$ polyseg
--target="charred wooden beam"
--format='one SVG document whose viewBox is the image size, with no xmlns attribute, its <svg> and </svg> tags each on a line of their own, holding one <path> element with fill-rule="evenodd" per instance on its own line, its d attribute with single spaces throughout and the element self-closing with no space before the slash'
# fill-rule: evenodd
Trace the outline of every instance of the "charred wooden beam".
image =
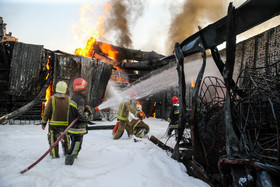
<svg viewBox="0 0 280 187">
<path fill-rule="evenodd" d="M 133 70 L 142 70 L 140 71 L 152 70 L 157 69 L 166 65 L 173 62 L 174 64 L 175 60 L 176 59 L 167 60 L 169 59 L 163 60 L 159 59 L 155 59 L 155 60 L 144 61 L 136 62 L 123 62 L 119 65 L 122 69 Z"/>
<path fill-rule="evenodd" d="M 230 89 L 233 71 L 235 60 L 236 42 L 235 27 L 235 7 L 234 7 L 231 2 L 228 8 L 228 30 L 232 31 L 233 32 L 228 32 L 227 38 L 226 49 L 227 49 L 226 54 L 226 61 L 224 73 L 223 75 L 227 90 L 226 94 L 225 113 L 225 117 L 226 137 L 226 150 L 228 155 L 236 154 L 239 153 L 239 141 L 236 134 L 235 133 L 233 128 L 232 113 L 232 102 L 230 96 Z"/>
<path fill-rule="evenodd" d="M 98 59 L 114 66 L 118 66 L 120 63 L 115 61 L 110 58 L 106 56 L 101 55 L 97 53 L 93 53 L 92 58 L 97 59 Z"/>
<path fill-rule="evenodd" d="M 180 160 L 179 145 L 180 142 L 182 138 L 183 132 L 185 128 L 186 122 L 185 116 L 186 110 L 186 99 L 185 101 L 186 89 L 185 77 L 184 68 L 184 59 L 183 52 L 180 47 L 178 43 L 176 41 L 174 49 L 174 53 L 176 58 L 177 68 L 178 75 L 179 93 L 179 107 L 180 113 L 179 113 L 178 132 L 178 138 L 176 144 L 174 148 L 174 151 L 171 157 L 178 161 Z"/>
<path fill-rule="evenodd" d="M 105 46 L 111 50 L 109 51 L 114 51 L 115 53 L 116 61 L 121 62 L 124 60 L 130 60 L 143 61 L 157 59 L 163 58 L 164 56 L 153 51 L 149 52 L 139 50 L 124 48 L 125 47 L 120 47 L 108 44 L 104 42 L 98 42 L 100 41 L 93 43 L 92 50 L 96 53 L 106 55 L 108 56 L 109 54 L 110 53 L 105 50 L 104 51 L 104 46 Z"/>
<path fill-rule="evenodd" d="M 154 144 L 158 146 L 164 150 L 165 150 L 171 153 L 173 152 L 173 149 L 162 142 L 157 138 L 156 137 L 152 135 L 152 136 L 149 137 L 149 140 L 154 143 Z"/>
</svg>

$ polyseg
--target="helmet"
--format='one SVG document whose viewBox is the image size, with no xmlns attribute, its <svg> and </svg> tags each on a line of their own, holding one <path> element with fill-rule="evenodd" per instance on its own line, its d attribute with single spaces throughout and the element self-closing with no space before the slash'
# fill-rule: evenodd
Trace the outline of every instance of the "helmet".
<svg viewBox="0 0 280 187">
<path fill-rule="evenodd" d="M 78 79 L 75 79 L 73 83 L 73 87 L 74 91 L 80 91 L 85 90 L 87 85 L 87 81 L 85 81 L 85 80 L 81 78 L 76 78 Z"/>
<path fill-rule="evenodd" d="M 175 104 L 173 103 L 178 103 L 179 101 L 178 97 L 174 96 L 173 98 L 172 96 L 172 103 Z"/>
<path fill-rule="evenodd" d="M 59 81 L 56 85 L 56 92 L 59 93 L 66 93 L 67 89 L 67 84 L 63 81 Z"/>
<path fill-rule="evenodd" d="M 136 105 L 136 107 L 137 111 L 141 111 L 142 110 L 142 106 L 140 104 Z"/>
</svg>

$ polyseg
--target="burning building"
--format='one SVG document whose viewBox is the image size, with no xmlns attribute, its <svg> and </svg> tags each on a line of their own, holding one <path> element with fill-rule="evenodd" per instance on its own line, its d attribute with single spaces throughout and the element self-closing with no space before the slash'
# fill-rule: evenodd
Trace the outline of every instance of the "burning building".
<svg viewBox="0 0 280 187">
<path fill-rule="evenodd" d="M 54 91 L 53 85 L 62 80 L 66 82 L 68 85 L 72 85 L 75 78 L 81 77 L 88 81 L 88 85 L 87 93 L 88 103 L 92 106 L 96 106 L 101 103 L 105 93 L 106 87 L 111 75 L 113 66 L 97 59 L 81 56 L 68 54 L 61 51 L 53 51 L 46 49 L 41 45 L 35 45 L 12 41 L 2 41 L 0 44 L 0 62 L 1 70 L 0 83 L 1 91 L 0 108 L 1 122 L 7 121 L 11 119 L 28 120 L 40 120 L 42 111 L 44 108 L 46 101 Z M 71 86 L 69 86 L 68 93 L 70 96 L 73 91 Z"/>
<path fill-rule="evenodd" d="M 140 101 L 147 116 L 166 118 L 171 105 L 170 100 L 173 95 L 179 95 L 180 105 L 180 115 L 177 141 L 174 149 L 162 144 L 155 138 L 150 136 L 150 140 L 162 146 L 171 153 L 173 158 L 185 164 L 190 175 L 197 177 L 212 185 L 237 186 L 262 186 L 264 181 L 279 184 L 280 164 L 280 140 L 279 121 L 280 115 L 279 72 L 280 57 L 279 49 L 280 37 L 279 26 L 270 29 L 263 33 L 236 44 L 236 35 L 280 14 L 279 1 L 275 0 L 252 0 L 245 3 L 237 9 L 230 4 L 227 16 L 210 25 L 189 37 L 180 44 L 176 42 L 173 55 L 165 57 L 154 52 L 144 52 L 110 45 L 90 38 L 85 49 L 77 49 L 74 56 L 60 51 L 51 51 L 35 45 L 24 44 L 17 42 L 3 42 L 0 46 L 1 67 L 8 67 L 1 78 L 1 109 L 2 115 L 11 112 L 23 103 L 27 105 L 5 116 L 0 120 L 7 120 L 19 113 L 29 112 L 33 101 L 40 100 L 44 101 L 46 90 L 60 80 L 64 80 L 70 85 L 76 77 L 82 77 L 89 81 L 90 87 L 88 94 L 90 106 L 96 106 L 103 100 L 107 83 L 110 78 L 119 83 L 121 88 L 138 83 L 171 66 L 177 65 L 179 83 L 176 88 L 168 89 L 155 94 L 149 98 L 144 98 Z M 184 60 L 197 53 L 201 54 L 201 67 L 196 79 L 195 85 L 186 84 L 184 70 Z M 214 63 L 220 74 L 222 79 L 214 76 L 204 76 L 207 60 L 206 50 L 210 50 Z M 226 41 L 226 50 L 218 51 L 216 46 Z M 42 102 L 39 102 L 40 108 L 35 114 L 41 113 Z M 220 56 L 225 56 L 225 63 Z M 23 62 L 22 57 L 28 60 Z"/>
</svg>

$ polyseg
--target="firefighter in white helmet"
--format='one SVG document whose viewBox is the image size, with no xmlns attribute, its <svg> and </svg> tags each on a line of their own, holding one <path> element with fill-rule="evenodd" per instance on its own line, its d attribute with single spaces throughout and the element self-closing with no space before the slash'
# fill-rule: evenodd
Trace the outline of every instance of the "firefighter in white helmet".
<svg viewBox="0 0 280 187">
<path fill-rule="evenodd" d="M 47 105 L 46 105 L 42 119 L 42 129 L 44 130 L 46 126 L 47 121 L 49 120 L 49 127 L 48 138 L 50 146 L 52 146 L 56 141 L 60 135 L 64 132 L 68 125 L 68 119 L 69 109 L 70 97 L 66 94 L 67 88 L 67 84 L 63 81 L 59 81 L 56 85 L 56 90 L 55 88 L 56 93 L 48 99 Z M 69 135 L 68 137 L 67 133 L 61 140 L 62 145 L 63 149 L 64 155 L 66 155 L 66 153 L 70 147 Z M 50 153 L 53 159 L 54 158 L 59 158 L 59 144 L 57 144 L 52 150 Z"/>
<path fill-rule="evenodd" d="M 74 94 L 71 99 L 70 103 L 69 120 L 69 124 L 70 124 L 78 117 L 78 121 L 68 130 L 68 134 L 70 135 L 71 141 L 71 146 L 67 153 L 65 160 L 65 164 L 68 165 L 72 165 L 74 162 L 74 160 L 77 156 L 82 147 L 83 137 L 87 132 L 87 121 L 91 120 L 92 116 L 92 113 L 90 108 L 86 103 L 86 93 L 87 81 L 81 78 L 78 78 L 74 80 L 73 85 Z"/>
</svg>

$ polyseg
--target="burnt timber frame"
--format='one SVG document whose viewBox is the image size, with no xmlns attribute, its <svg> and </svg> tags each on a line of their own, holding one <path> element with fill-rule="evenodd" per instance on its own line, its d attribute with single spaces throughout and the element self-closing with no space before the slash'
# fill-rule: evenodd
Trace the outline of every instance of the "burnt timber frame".
<svg viewBox="0 0 280 187">
<path fill-rule="evenodd" d="M 232 102 L 231 93 L 236 94 L 242 97 L 246 94 L 238 88 L 232 78 L 235 59 L 235 50 L 236 35 L 241 33 L 280 14 L 280 1 L 274 0 L 263 1 L 261 0 L 251 0 L 246 2 L 238 8 L 236 9 L 230 4 L 227 16 L 201 30 L 188 38 L 181 43 L 180 47 L 183 52 L 183 56 L 186 57 L 196 53 L 201 52 L 201 46 L 203 46 L 205 50 L 210 49 L 214 60 L 220 72 L 224 79 L 227 91 L 224 108 L 225 112 L 224 117 L 224 124 L 226 128 L 226 153 L 225 157 L 221 158 L 217 164 L 220 170 L 226 165 L 231 169 L 232 179 L 222 185 L 238 185 L 238 178 L 243 177 L 248 177 L 248 168 L 253 167 L 257 171 L 261 169 L 267 170 L 279 174 L 279 166 L 267 165 L 263 163 L 243 158 L 243 159 L 237 157 L 242 155 L 242 145 L 240 145 L 232 125 Z M 209 167 L 209 164 L 207 160 L 207 153 L 203 147 L 203 143 L 196 131 L 196 103 L 197 97 L 196 93 L 200 86 L 198 79 L 204 73 L 199 73 L 193 95 L 193 102 L 191 114 L 189 120 L 192 142 L 195 152 L 197 147 L 201 154 L 205 154 L 205 159 L 204 166 Z M 199 165 L 193 164 L 195 160 L 191 160 L 184 164 L 187 166 L 195 167 L 194 171 L 201 171 L 196 176 L 203 180 L 209 184 L 214 181 L 215 176 L 210 173 L 206 175 L 204 169 L 201 169 Z M 225 65 L 221 60 L 216 46 L 224 42 L 227 41 L 227 57 Z M 182 158 L 180 154 L 178 157 L 178 143 L 176 143 L 172 157 L 177 160 Z M 179 48 L 175 47 L 175 53 L 161 60 L 172 59 L 179 61 L 176 57 Z M 267 174 L 258 174 L 260 179 L 262 176 L 265 181 L 271 179 L 265 175 Z M 224 170 L 221 170 L 221 176 L 225 182 L 226 180 L 223 174 Z M 253 181 L 248 180 L 247 185 L 256 184 Z M 178 82 L 180 88 L 182 80 Z M 179 70 L 177 75 L 181 78 Z M 180 118 L 181 122 L 179 124 L 185 121 Z M 202 67 L 203 70 L 204 63 Z"/>
</svg>

